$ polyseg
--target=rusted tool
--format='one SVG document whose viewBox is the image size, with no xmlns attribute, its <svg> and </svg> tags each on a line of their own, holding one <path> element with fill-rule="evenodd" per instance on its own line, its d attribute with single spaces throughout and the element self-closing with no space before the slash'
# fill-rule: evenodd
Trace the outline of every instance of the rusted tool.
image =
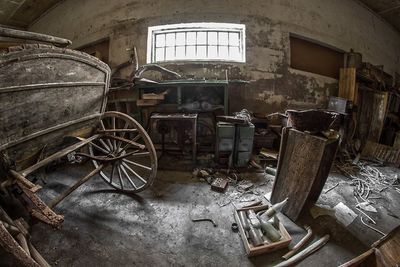
<svg viewBox="0 0 400 267">
<path fill-rule="evenodd" d="M 218 226 L 212 219 L 208 218 L 200 218 L 196 219 L 191 219 L 193 223 L 194 222 L 208 221 L 212 223 L 214 227 L 217 227 Z"/>
</svg>

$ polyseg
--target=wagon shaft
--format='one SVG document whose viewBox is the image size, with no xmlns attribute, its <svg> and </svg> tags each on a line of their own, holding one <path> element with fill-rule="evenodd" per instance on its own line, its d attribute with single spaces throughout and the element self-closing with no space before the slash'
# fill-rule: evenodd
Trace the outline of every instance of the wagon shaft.
<svg viewBox="0 0 400 267">
<path fill-rule="evenodd" d="M 30 214 L 37 219 L 52 226 L 57 228 L 60 227 L 64 219 L 64 216 L 56 214 L 53 210 L 48 207 L 39 197 L 23 184 L 17 181 L 18 186 L 21 188 L 24 193 L 24 196 L 30 200 L 30 204 L 28 201 L 28 207 L 26 208 L 30 209 Z"/>
</svg>

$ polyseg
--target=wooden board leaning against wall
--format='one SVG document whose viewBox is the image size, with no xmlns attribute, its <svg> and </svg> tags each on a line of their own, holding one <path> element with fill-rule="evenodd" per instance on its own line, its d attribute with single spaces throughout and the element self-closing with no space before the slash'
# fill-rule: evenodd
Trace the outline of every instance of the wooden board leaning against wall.
<svg viewBox="0 0 400 267">
<path fill-rule="evenodd" d="M 340 70 L 339 91 L 339 97 L 351 100 L 354 104 L 355 108 L 353 111 L 353 117 L 355 128 L 354 138 L 360 140 L 363 148 L 367 140 L 372 141 L 377 143 L 380 142 L 385 123 L 385 121 L 388 111 L 389 102 L 392 96 L 392 95 L 389 91 L 382 89 L 378 90 L 369 85 L 369 83 L 364 81 L 367 78 L 361 76 L 356 68 L 343 68 Z"/>
</svg>

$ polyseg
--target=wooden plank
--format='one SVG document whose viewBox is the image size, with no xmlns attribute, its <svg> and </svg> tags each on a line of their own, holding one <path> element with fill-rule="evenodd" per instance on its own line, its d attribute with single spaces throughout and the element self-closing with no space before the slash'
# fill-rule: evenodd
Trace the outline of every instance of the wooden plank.
<svg viewBox="0 0 400 267">
<path fill-rule="evenodd" d="M 396 228 L 391 231 L 388 235 L 384 237 L 372 245 L 377 248 L 382 258 L 387 265 L 388 266 L 399 266 L 400 264 L 400 226 L 397 226 Z"/>
<path fill-rule="evenodd" d="M 261 155 L 268 158 L 269 157 L 274 159 L 278 159 L 279 151 L 274 150 L 266 148 L 262 148 L 260 152 L 260 156 Z"/>
<path fill-rule="evenodd" d="M 363 150 L 362 151 L 361 156 L 366 157 L 371 157 L 376 158 L 385 162 L 391 164 L 395 165 L 396 167 L 400 167 L 400 149 L 369 141 L 367 141 Z"/>
<path fill-rule="evenodd" d="M 363 87 L 360 88 L 359 111 L 357 121 L 357 129 L 359 136 L 358 138 L 364 142 L 363 144 L 364 146 L 366 139 L 374 142 L 379 142 L 387 112 L 389 92 L 380 92 Z"/>
<path fill-rule="evenodd" d="M 142 95 L 142 99 L 149 100 L 163 100 L 165 99 L 165 95 L 169 92 L 167 91 L 165 91 L 165 92 L 157 94 L 155 93 L 143 93 Z"/>
<path fill-rule="evenodd" d="M 376 261 L 375 250 L 373 249 L 369 249 L 369 250 L 347 262 L 339 266 L 340 267 L 375 267 L 377 266 Z"/>
<path fill-rule="evenodd" d="M 149 99 L 138 99 L 136 103 L 137 106 L 139 107 L 150 106 L 154 106 L 158 104 L 159 102 L 159 100 L 153 99 L 147 100 Z"/>
<path fill-rule="evenodd" d="M 356 68 L 342 68 L 340 69 L 339 90 L 339 97 L 345 98 L 350 100 L 354 102 L 352 103 L 357 103 L 358 87 L 357 89 L 356 78 Z"/>
<path fill-rule="evenodd" d="M 327 150 L 327 145 L 331 143 L 327 139 L 312 135 L 292 129 L 289 130 L 285 129 L 283 133 L 276 178 L 274 182 L 271 198 L 271 203 L 277 203 L 284 200 L 287 196 L 289 200 L 287 204 L 283 209 L 283 213 L 293 220 L 296 220 L 305 206 L 306 202 L 310 201 L 320 193 L 324 184 L 332 162 L 334 155 L 326 155 L 336 152 L 337 144 L 330 149 Z M 328 164 L 328 167 L 321 167 L 322 164 Z"/>
<path fill-rule="evenodd" d="M 63 49 L 45 45 L 28 45 L 15 48 L 13 52 L 2 54 L 0 58 L 0 124 L 3 128 L 0 132 L 0 149 L 10 160 L 16 164 L 16 170 L 26 167 L 25 163 L 35 163 L 34 156 L 45 147 L 46 153 L 62 147 L 63 138 L 68 135 L 85 135 L 91 131 L 99 120 L 104 111 L 108 90 L 110 69 L 106 64 L 84 53 L 68 49 Z"/>
<path fill-rule="evenodd" d="M 309 197 L 307 201 L 313 202 L 317 201 L 320 195 L 328 177 L 331 168 L 334 162 L 339 145 L 339 139 L 331 139 L 326 143 L 323 155 L 321 160 L 316 178 L 312 187 L 310 193 Z"/>
<path fill-rule="evenodd" d="M 395 140 L 393 146 L 395 148 L 396 148 L 400 149 L 400 132 L 399 130 L 396 134 Z"/>
</svg>

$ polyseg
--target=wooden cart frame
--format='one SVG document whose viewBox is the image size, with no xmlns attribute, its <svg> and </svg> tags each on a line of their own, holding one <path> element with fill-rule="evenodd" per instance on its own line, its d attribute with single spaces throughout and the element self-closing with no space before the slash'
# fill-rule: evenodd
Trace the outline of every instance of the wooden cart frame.
<svg viewBox="0 0 400 267">
<path fill-rule="evenodd" d="M 98 174 L 109 185 L 117 190 L 127 193 L 137 193 L 149 187 L 155 179 L 157 170 L 157 157 L 152 141 L 142 126 L 129 115 L 114 111 L 105 112 L 110 76 L 110 70 L 107 65 L 86 54 L 71 50 L 45 45 L 28 45 L 11 49 L 10 53 L 0 57 L 0 157 L 0 191 L 19 200 L 27 210 L 32 218 L 58 228 L 64 220 L 64 216 L 57 213 L 52 209 L 83 184 Z M 92 162 L 94 169 L 79 179 L 72 186 L 48 203 L 43 202 L 36 193 L 41 189 L 41 185 L 36 183 L 31 178 L 35 172 L 65 157 L 72 161 L 78 161 L 86 158 Z M 30 242 L 28 224 L 22 219 L 13 220 L 0 206 L 0 246 L 13 255 L 19 264 L 26 266 L 49 266 Z M 37 34 L 6 29 L 0 27 L 0 36 L 18 37 L 51 42 L 62 46 L 70 43 L 68 40 Z M 17 105 L 13 102 L 16 97 L 25 102 L 17 113 L 5 106 Z M 35 163 L 28 164 L 27 155 L 35 151 Z M 64 137 L 69 137 L 69 145 L 65 147 Z M 47 106 L 48 112 L 40 113 L 43 109 L 41 105 Z M 79 96 L 80 91 L 85 96 Z M 50 151 L 51 156 L 45 156 Z M 39 110 L 36 113 L 30 110 Z"/>
</svg>

